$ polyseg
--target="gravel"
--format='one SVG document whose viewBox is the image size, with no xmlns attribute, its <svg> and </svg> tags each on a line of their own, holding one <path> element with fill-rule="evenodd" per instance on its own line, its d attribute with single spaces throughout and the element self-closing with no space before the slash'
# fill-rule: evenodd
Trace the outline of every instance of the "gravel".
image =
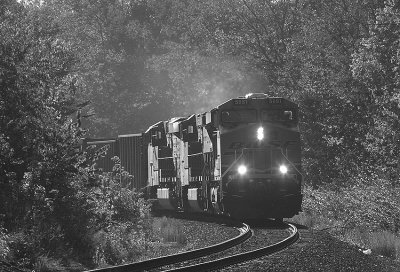
<svg viewBox="0 0 400 272">
<path fill-rule="evenodd" d="M 374 254 L 366 255 L 357 247 L 344 242 L 323 231 L 315 231 L 299 228 L 300 238 L 296 243 L 284 251 L 268 256 L 260 258 L 244 263 L 228 267 L 221 270 L 225 272 L 238 271 L 325 271 L 329 272 L 332 271 L 338 272 L 343 271 L 357 271 L 400 272 L 400 262 Z M 201 223 L 182 220 L 185 227 L 188 239 L 194 248 L 210 245 L 213 243 L 221 242 L 222 237 L 230 238 L 238 234 L 229 226 L 224 226 L 212 223 Z M 266 231 L 255 229 L 255 234 L 261 233 L 265 233 Z M 276 238 L 265 242 L 268 244 L 275 243 Z M 230 254 L 236 254 L 232 249 Z"/>
<path fill-rule="evenodd" d="M 191 250 L 213 245 L 220 243 L 235 237 L 239 235 L 239 230 L 231 226 L 220 224 L 207 222 L 189 221 L 191 220 L 174 219 L 179 221 L 183 226 L 185 235 L 186 235 L 188 241 L 188 245 L 185 249 Z"/>
<path fill-rule="evenodd" d="M 245 242 L 221 252 L 220 252 L 207 256 L 177 264 L 176 264 L 161 268 L 168 270 L 178 268 L 176 267 L 189 266 L 205 262 L 208 262 L 216 260 L 251 251 L 264 247 L 266 245 L 270 245 L 276 243 L 289 236 L 289 233 L 287 229 L 278 229 L 269 227 L 265 228 L 253 228 L 253 236 L 248 239 Z"/>
<path fill-rule="evenodd" d="M 292 245 L 284 251 L 243 263 L 225 268 L 219 271 L 227 272 L 240 271 L 321 271 L 328 272 L 355 271 L 400 272 L 400 262 L 374 254 L 366 255 L 357 247 L 339 240 L 328 233 L 323 231 L 315 231 L 304 229 L 299 229 L 300 235 L 299 241 Z M 182 225 L 188 242 L 185 246 L 179 247 L 175 246 L 168 248 L 167 255 L 199 248 L 212 245 L 234 237 L 238 235 L 238 231 L 230 226 L 215 223 L 191 221 L 179 219 L 174 219 L 179 221 Z M 255 236 L 261 237 L 272 230 L 267 231 L 255 228 Z M 277 239 L 275 238 L 266 239 L 266 244 L 276 243 Z M 236 250 L 232 249 L 227 253 L 231 255 L 238 254 Z M 0 270 L 6 269 L 5 265 L 0 262 Z M 9 268 L 4 271 L 19 271 L 15 268 Z M 244 245 L 239 247 L 246 250 L 247 246 Z"/>
<path fill-rule="evenodd" d="M 194 221 L 175 218 L 170 218 L 170 220 L 174 220 L 175 224 L 180 226 L 180 228 L 186 238 L 186 243 L 182 244 L 174 242 L 166 243 L 159 240 L 154 242 L 153 247 L 143 254 L 138 261 L 141 261 L 153 258 L 175 254 L 205 247 L 217 244 L 226 241 L 239 235 L 239 230 L 231 226 L 209 222 Z"/>
<path fill-rule="evenodd" d="M 369 255 L 364 254 L 356 247 L 341 241 L 322 231 L 312 231 L 301 229 L 299 241 L 282 252 L 278 253 L 241 264 L 232 266 L 228 268 L 223 269 L 224 272 L 231 271 L 322 271 L 326 272 L 333 271 L 377 271 L 381 272 L 400 271 L 400 262 L 395 261 L 385 257 L 378 256 L 373 254 Z"/>
</svg>

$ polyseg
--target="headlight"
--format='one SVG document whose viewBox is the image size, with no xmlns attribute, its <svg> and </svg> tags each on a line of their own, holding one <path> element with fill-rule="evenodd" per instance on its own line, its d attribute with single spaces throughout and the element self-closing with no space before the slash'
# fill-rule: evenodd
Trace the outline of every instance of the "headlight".
<svg viewBox="0 0 400 272">
<path fill-rule="evenodd" d="M 259 127 L 257 130 L 257 139 L 260 140 L 264 139 L 264 131 L 263 127 Z"/>
<path fill-rule="evenodd" d="M 247 167 L 244 165 L 240 165 L 238 168 L 238 172 L 240 175 L 244 175 L 247 171 Z"/>
<path fill-rule="evenodd" d="M 279 170 L 282 174 L 286 174 L 288 171 L 288 170 L 287 166 L 283 165 L 282 164 L 279 168 Z"/>
</svg>

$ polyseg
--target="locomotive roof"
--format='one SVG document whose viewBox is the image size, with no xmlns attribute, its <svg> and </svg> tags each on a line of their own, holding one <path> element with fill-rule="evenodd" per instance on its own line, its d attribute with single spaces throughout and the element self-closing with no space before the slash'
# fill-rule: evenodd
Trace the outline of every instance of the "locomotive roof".
<svg viewBox="0 0 400 272">
<path fill-rule="evenodd" d="M 217 110 L 223 109 L 238 108 L 265 108 L 265 107 L 274 109 L 285 108 L 298 108 L 297 104 L 289 100 L 282 97 L 271 97 L 264 93 L 249 93 L 249 94 L 235 98 L 230 99 L 214 108 L 210 109 L 211 113 Z M 154 124 L 147 129 L 145 133 L 149 133 L 153 129 L 159 127 L 165 123 L 185 122 L 197 115 L 205 115 L 207 112 L 199 114 L 193 114 L 187 117 L 174 117 L 166 121 L 160 121 Z"/>
<path fill-rule="evenodd" d="M 221 104 L 213 109 L 213 110 L 217 109 L 235 107 L 239 107 L 237 108 L 249 106 L 251 107 L 254 106 L 260 106 L 264 107 L 266 105 L 271 108 L 283 108 L 281 107 L 290 108 L 298 108 L 297 104 L 289 100 L 282 97 L 271 97 L 266 94 L 260 93 L 250 93 L 245 96 L 241 96 L 236 98 L 231 99 Z"/>
<path fill-rule="evenodd" d="M 160 121 L 150 126 L 145 132 L 145 133 L 149 133 L 152 129 L 157 127 L 160 126 L 161 123 L 162 125 L 163 121 Z"/>
</svg>

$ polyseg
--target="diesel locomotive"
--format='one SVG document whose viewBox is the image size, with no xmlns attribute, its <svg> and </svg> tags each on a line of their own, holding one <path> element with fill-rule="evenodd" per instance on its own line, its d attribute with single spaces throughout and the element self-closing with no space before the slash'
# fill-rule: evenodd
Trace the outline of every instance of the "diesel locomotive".
<svg viewBox="0 0 400 272">
<path fill-rule="evenodd" d="M 106 156 L 98 160 L 98 166 L 107 171 L 111 168 L 111 157 L 119 155 L 123 168 L 134 176 L 132 187 L 144 190 L 147 197 L 154 200 L 156 209 L 165 210 L 175 210 L 185 212 L 201 212 L 227 215 L 237 219 L 284 218 L 292 217 L 301 211 L 302 193 L 301 154 L 298 121 L 298 106 L 289 100 L 279 97 L 269 97 L 261 92 L 229 100 L 207 112 L 158 122 L 150 127 L 143 133 L 118 136 L 116 139 L 85 139 L 86 146 L 109 147 Z"/>
</svg>

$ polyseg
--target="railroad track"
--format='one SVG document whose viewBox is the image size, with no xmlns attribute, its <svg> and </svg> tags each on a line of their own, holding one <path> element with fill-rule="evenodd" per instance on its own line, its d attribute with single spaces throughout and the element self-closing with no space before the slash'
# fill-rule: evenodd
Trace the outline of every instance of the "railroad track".
<svg viewBox="0 0 400 272">
<path fill-rule="evenodd" d="M 210 271 L 219 269 L 236 264 L 242 263 L 264 256 L 270 255 L 286 248 L 297 241 L 299 237 L 297 229 L 294 225 L 285 223 L 281 226 L 286 226 L 285 229 L 289 231 L 290 235 L 282 240 L 282 234 L 275 233 L 275 240 L 280 240 L 268 245 L 257 245 L 259 241 L 257 241 L 258 239 L 253 237 L 247 241 L 237 250 L 240 253 L 233 253 L 224 254 L 229 256 L 215 258 L 214 260 L 201 262 L 196 263 L 179 267 L 175 267 L 171 269 L 162 271 Z M 256 229 L 259 233 L 259 238 L 263 235 L 260 234 L 261 229 Z M 267 235 L 272 233 L 275 231 L 270 230 Z M 253 239 L 253 241 L 249 240 Z"/>
<path fill-rule="evenodd" d="M 219 269 L 235 264 L 241 263 L 264 256 L 266 256 L 282 250 L 294 243 L 298 240 L 299 235 L 296 227 L 290 224 L 285 223 L 280 225 L 280 229 L 285 231 L 286 235 L 279 233 L 275 226 L 273 231 L 270 226 L 267 232 L 261 228 L 256 228 L 255 231 L 258 237 L 248 239 L 252 236 L 252 232 L 247 224 L 241 223 L 238 227 L 240 234 L 236 237 L 216 245 L 211 246 L 174 255 L 156 258 L 140 262 L 87 271 L 92 272 L 149 271 L 207 271 Z M 265 238 L 267 237 L 262 238 L 263 234 L 265 236 L 275 236 L 274 238 L 268 237 L 268 245 L 265 245 Z M 287 236 L 287 231 L 289 231 L 289 236 Z M 262 239 L 261 246 L 259 240 Z"/>
<path fill-rule="evenodd" d="M 215 245 L 210 246 L 185 252 L 177 254 L 160 257 L 138 262 L 115 266 L 91 270 L 85 272 L 122 272 L 143 271 L 186 261 L 198 258 L 219 252 L 226 250 L 240 244 L 251 237 L 252 233 L 250 228 L 247 224 L 243 223 L 235 222 L 231 220 L 223 221 L 219 220 L 220 222 L 224 222 L 235 226 L 239 231 L 239 235 L 233 238 Z"/>
</svg>

